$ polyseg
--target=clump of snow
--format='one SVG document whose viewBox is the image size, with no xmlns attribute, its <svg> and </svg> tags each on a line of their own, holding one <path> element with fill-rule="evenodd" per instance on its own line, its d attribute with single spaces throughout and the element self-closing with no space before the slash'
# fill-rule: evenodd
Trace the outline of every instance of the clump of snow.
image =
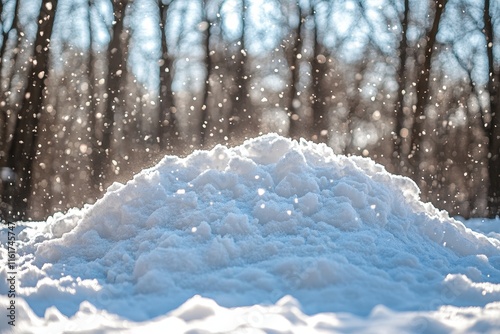
<svg viewBox="0 0 500 334">
<path fill-rule="evenodd" d="M 155 167 L 144 170 L 125 185 L 115 183 L 95 205 L 55 216 L 46 222 L 25 224 L 19 233 L 18 294 L 29 328 L 56 329 L 81 322 L 90 328 L 151 328 L 169 325 L 181 332 L 209 328 L 213 332 L 250 328 L 298 332 L 302 328 L 325 332 L 351 330 L 367 324 L 410 330 L 411 323 L 420 321 L 432 331 L 499 328 L 498 317 L 500 297 L 500 240 L 471 230 L 431 205 L 420 202 L 418 188 L 410 179 L 390 174 L 381 166 L 366 158 L 337 156 L 330 148 L 302 140 L 297 142 L 273 134 L 250 140 L 235 148 L 218 146 L 210 151 L 198 151 L 185 158 L 167 156 Z M 6 291 L 6 269 L 0 269 L 0 291 Z M 451 313 L 463 320 L 460 325 L 448 322 Z M 6 262 L 7 250 L 2 246 L 0 256 Z M 402 319 L 386 322 L 397 313 Z M 0 298 L 0 305 L 6 305 L 8 299 Z M 89 316 L 96 321 L 89 325 Z"/>
</svg>

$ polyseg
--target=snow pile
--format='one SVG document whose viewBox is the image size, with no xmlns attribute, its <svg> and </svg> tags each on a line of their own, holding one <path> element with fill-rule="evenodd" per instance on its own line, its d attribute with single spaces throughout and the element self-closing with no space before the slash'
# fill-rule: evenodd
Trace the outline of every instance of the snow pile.
<svg viewBox="0 0 500 334">
<path fill-rule="evenodd" d="M 500 240 L 474 232 L 429 204 L 420 203 L 417 186 L 409 179 L 392 175 L 369 159 L 337 156 L 326 146 L 303 141 L 298 142 L 268 134 L 235 148 L 217 147 L 210 151 L 197 151 L 186 158 L 166 157 L 156 166 L 141 172 L 125 185 L 115 183 L 95 205 L 55 216 L 43 223 L 25 223 L 19 232 L 18 302 L 28 331 L 43 328 L 55 333 L 70 328 L 84 330 L 169 328 L 178 333 L 200 330 L 223 332 L 251 328 L 277 332 L 309 330 L 316 332 L 359 331 L 362 325 L 416 332 L 423 329 L 434 331 L 500 329 Z M 0 292 L 5 295 L 7 270 L 1 268 Z M 7 249 L 1 248 L 2 261 L 7 261 Z M 8 298 L 2 297 L 0 303 L 7 306 Z"/>
</svg>

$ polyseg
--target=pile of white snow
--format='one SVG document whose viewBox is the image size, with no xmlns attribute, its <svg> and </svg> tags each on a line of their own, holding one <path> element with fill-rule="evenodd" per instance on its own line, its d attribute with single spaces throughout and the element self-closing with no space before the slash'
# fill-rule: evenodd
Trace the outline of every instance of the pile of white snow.
<svg viewBox="0 0 500 334">
<path fill-rule="evenodd" d="M 95 205 L 53 216 L 44 223 L 19 223 L 17 228 L 16 327 L 10 326 L 5 319 L 0 322 L 0 333 L 12 330 L 36 333 L 75 331 L 111 332 L 115 330 L 137 332 L 148 330 L 172 333 L 206 333 L 239 332 L 264 333 L 399 332 L 500 331 L 500 241 L 498 233 L 483 234 L 472 230 L 430 205 L 420 202 L 418 188 L 410 179 L 390 174 L 370 159 L 335 155 L 327 146 L 304 141 L 297 142 L 273 134 L 250 140 L 235 148 L 217 147 L 210 151 L 198 151 L 185 158 L 167 156 L 157 166 L 142 171 L 126 184 L 114 184 Z M 7 297 L 9 270 L 2 265 L 0 273 L 0 307 L 5 311 L 12 299 Z M 6 228 L 1 233 L 0 261 L 7 263 Z"/>
</svg>

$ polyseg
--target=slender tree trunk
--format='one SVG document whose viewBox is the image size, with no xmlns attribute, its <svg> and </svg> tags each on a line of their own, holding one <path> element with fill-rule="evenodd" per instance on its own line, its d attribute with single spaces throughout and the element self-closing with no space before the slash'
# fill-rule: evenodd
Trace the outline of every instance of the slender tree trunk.
<svg viewBox="0 0 500 334">
<path fill-rule="evenodd" d="M 439 24 L 447 2 L 447 0 L 435 0 L 435 12 L 432 26 L 427 35 L 427 44 L 425 45 L 424 62 L 421 66 L 417 66 L 419 69 L 416 85 L 417 95 L 416 109 L 414 115 L 411 139 L 411 151 L 409 161 L 414 175 L 414 179 L 418 178 L 420 170 L 419 166 L 423 158 L 422 147 L 422 139 L 425 134 L 425 110 L 430 99 L 430 78 L 432 58 L 435 47 L 437 34 L 439 30 Z"/>
<path fill-rule="evenodd" d="M 210 43 L 209 47 L 211 54 L 210 64 L 211 70 L 210 85 L 209 87 L 210 91 L 205 102 L 209 117 L 208 127 L 209 129 L 209 136 L 205 138 L 205 146 L 211 147 L 215 144 L 220 143 L 226 140 L 230 137 L 229 130 L 229 120 L 232 116 L 234 109 L 233 104 L 236 102 L 234 98 L 239 90 L 235 84 L 235 78 L 234 74 L 240 66 L 237 66 L 238 60 L 236 59 L 228 58 L 229 50 L 235 50 L 234 44 L 226 42 L 223 36 L 227 34 L 224 28 L 223 20 L 221 16 L 211 19 Z M 219 12 L 224 3 L 219 3 Z"/>
<path fill-rule="evenodd" d="M 356 79 L 355 77 L 354 89 L 352 89 L 353 93 L 351 94 L 346 94 L 346 98 L 349 111 L 345 119 L 342 123 L 346 123 L 346 128 L 345 132 L 347 137 L 347 134 L 351 134 L 349 139 L 346 141 L 345 146 L 343 150 L 344 155 L 356 154 L 357 148 L 353 145 L 354 139 L 353 134 L 355 130 L 353 127 L 355 126 L 353 120 L 354 118 L 362 119 L 366 113 L 365 108 L 362 104 L 362 97 L 360 93 L 362 90 L 362 79 Z M 353 71 L 356 73 L 366 73 L 368 67 L 368 63 L 369 55 L 367 51 L 363 57 L 366 60 L 361 61 L 358 68 Z"/>
<path fill-rule="evenodd" d="M 4 106 L 0 105 L 0 172 L 5 163 L 7 138 L 7 131 L 8 131 L 6 110 L 4 110 Z M 10 30 L 5 31 L 4 27 L 4 23 L 1 19 L 3 12 L 3 3 L 4 2 L 0 1 L 0 23 L 3 31 L 2 36 L 2 44 L 0 48 L 0 101 L 4 101 L 3 82 L 2 72 L 3 64 L 3 59 L 5 55 L 6 47 Z M 8 213 L 8 208 L 4 207 L 3 203 L 0 199 L 0 222 L 3 222 L 4 217 L 7 217 Z M 8 180 L 4 180 L 5 177 L 0 177 L 0 197 L 3 192 L 4 187 L 4 183 L 8 186 Z M 17 0 L 16 5 L 17 7 Z"/>
<path fill-rule="evenodd" d="M 173 67 L 172 60 L 169 54 L 166 38 L 165 28 L 168 17 L 168 5 L 164 4 L 162 0 L 159 0 L 161 39 L 161 43 L 162 57 L 160 61 L 160 73 L 159 122 L 158 133 L 157 137 L 159 141 L 160 149 L 162 152 L 166 150 L 171 151 L 179 148 L 179 141 L 178 143 L 179 133 L 176 118 L 174 113 L 172 92 L 171 88 L 172 82 L 172 69 Z"/>
<path fill-rule="evenodd" d="M 113 26 L 113 32 L 112 37 L 108 46 L 108 93 L 107 106 L 104 117 L 103 146 L 104 151 L 111 150 L 111 145 L 115 120 L 115 114 L 123 111 L 122 108 L 124 104 L 124 86 L 127 76 L 127 67 L 124 49 L 127 41 L 127 33 L 124 29 L 124 19 L 127 0 L 113 0 L 113 7 L 115 22 Z M 106 156 L 110 158 L 111 152 L 106 152 Z"/>
<path fill-rule="evenodd" d="M 402 165 L 406 164 L 407 153 L 404 150 L 406 139 L 409 135 L 408 131 L 405 127 L 405 121 L 407 117 L 405 113 L 405 105 L 404 100 L 405 96 L 404 91 L 406 87 L 406 75 L 407 69 L 406 67 L 408 43 L 407 38 L 407 34 L 409 15 L 409 0 L 404 0 L 403 18 L 401 24 L 401 39 L 399 47 L 399 66 L 397 79 L 398 83 L 398 93 L 396 111 L 396 119 L 394 139 L 394 157 L 393 161 L 397 170 L 401 170 Z"/>
<path fill-rule="evenodd" d="M 201 146 L 205 145 L 207 141 L 207 137 L 211 131 L 209 127 L 211 124 L 210 113 L 211 111 L 209 107 L 210 105 L 209 99 L 211 98 L 211 81 L 212 66 L 211 45 L 210 41 L 211 37 L 211 24 L 207 14 L 207 1 L 205 0 L 203 3 L 205 7 L 204 12 L 205 21 L 207 24 L 205 38 L 205 48 L 206 76 L 204 94 L 203 99 L 202 114 L 200 128 L 201 142 Z"/>
<path fill-rule="evenodd" d="M 12 191 L 3 191 L 3 202 L 11 203 L 12 209 L 10 218 L 14 220 L 22 219 L 26 217 L 29 199 L 31 194 L 33 165 L 37 149 L 38 121 L 43 110 L 43 102 L 46 82 L 48 75 L 48 65 L 50 41 L 57 4 L 57 0 L 42 0 L 38 23 L 38 27 L 34 47 L 34 53 L 31 72 L 29 72 L 28 82 L 22 103 L 22 108 L 17 118 L 11 146 L 7 158 L 7 165 L 14 173 L 16 177 Z"/>
<path fill-rule="evenodd" d="M 8 142 L 9 124 L 7 115 L 9 111 L 10 104 L 9 100 L 9 87 L 3 87 L 4 77 L 2 76 L 4 68 L 4 63 L 6 54 L 9 35 L 13 29 L 18 29 L 19 3 L 21 1 L 16 1 L 13 15 L 14 15 L 11 27 L 7 30 L 3 29 L 2 44 L 0 50 L 0 168 L 5 166 L 8 148 Z M 3 11 L 3 7 L 0 11 L 1 15 Z M 10 78 L 9 82 L 8 86 L 10 86 Z M 3 21 L 2 24 L 2 29 L 3 28 Z M 11 109 L 10 113 L 12 113 Z"/>
<path fill-rule="evenodd" d="M 488 134 L 489 152 L 488 166 L 489 182 L 488 200 L 489 216 L 492 218 L 500 216 L 500 95 L 497 90 L 497 94 L 495 98 L 495 102 L 490 104 L 492 109 L 492 118 Z M 500 80 L 500 76 L 497 76 L 497 80 Z"/>
<path fill-rule="evenodd" d="M 288 107 L 290 115 L 290 119 L 289 136 L 296 139 L 304 135 L 301 124 L 305 122 L 300 116 L 299 107 L 296 107 L 300 92 L 298 88 L 300 77 L 300 66 L 302 55 L 301 56 L 303 41 L 302 42 L 303 35 L 303 25 L 306 19 L 303 15 L 303 11 L 298 3 L 297 8 L 299 21 L 294 36 L 294 44 L 292 48 L 289 64 L 291 71 L 290 94 L 290 99 Z"/>
<path fill-rule="evenodd" d="M 312 140 L 319 142 L 328 142 L 328 132 L 329 128 L 327 110 L 327 104 L 325 90 L 324 78 L 327 72 L 328 67 L 326 50 L 321 41 L 319 35 L 318 19 L 317 18 L 318 13 L 314 12 L 315 17 L 314 21 L 315 25 L 314 30 L 314 57 L 312 65 L 312 82 L 313 100 L 312 98 L 313 106 L 313 127 Z"/>
<path fill-rule="evenodd" d="M 242 10 L 241 14 L 242 20 L 242 27 L 239 52 L 235 55 L 236 61 L 236 76 L 234 80 L 237 91 L 232 102 L 233 109 L 232 114 L 229 120 L 229 129 L 231 137 L 236 140 L 243 139 L 257 133 L 259 123 L 256 111 L 252 109 L 251 103 L 248 90 L 248 84 L 250 77 L 247 72 L 247 65 L 246 32 L 248 28 L 246 23 L 247 15 L 247 0 L 242 0 Z"/>
<path fill-rule="evenodd" d="M 490 11 L 490 0 L 485 0 L 484 11 L 484 33 L 485 35 L 489 74 L 488 89 L 490 100 L 490 106 L 489 111 L 490 115 L 483 115 L 484 128 L 486 129 L 488 141 L 488 172 L 489 176 L 488 199 L 488 209 L 490 217 L 500 216 L 500 70 L 495 68 L 493 51 L 494 41 L 494 32 L 492 19 Z M 491 122 L 486 121 L 489 116 Z"/>
<path fill-rule="evenodd" d="M 123 50 L 127 34 L 124 30 L 124 19 L 127 0 L 113 0 L 113 6 L 114 20 L 111 39 L 108 45 L 108 49 L 107 53 L 108 57 L 107 94 L 106 107 L 103 116 L 102 123 L 103 121 L 102 135 L 96 148 L 93 160 L 94 165 L 93 176 L 102 186 L 103 181 L 109 173 L 109 166 L 111 161 L 113 130 L 115 126 L 115 113 L 122 111 L 123 103 L 123 85 L 127 77 L 126 73 L 127 69 L 125 57 Z"/>
<path fill-rule="evenodd" d="M 89 45 L 88 62 L 88 79 L 90 83 L 89 91 L 90 107 L 88 121 L 88 126 L 90 130 L 89 135 L 89 141 L 91 144 L 92 151 L 91 156 L 91 178 L 93 190 L 98 190 L 101 181 L 99 177 L 100 172 L 96 172 L 100 167 L 100 152 L 102 143 L 97 144 L 98 138 L 102 140 L 102 128 L 99 127 L 99 123 L 97 118 L 98 108 L 98 104 L 97 102 L 99 89 L 98 88 L 98 79 L 96 73 L 96 61 L 93 46 L 93 37 L 94 31 L 91 16 L 91 12 L 94 5 L 94 0 L 89 0 L 88 3 Z"/>
</svg>

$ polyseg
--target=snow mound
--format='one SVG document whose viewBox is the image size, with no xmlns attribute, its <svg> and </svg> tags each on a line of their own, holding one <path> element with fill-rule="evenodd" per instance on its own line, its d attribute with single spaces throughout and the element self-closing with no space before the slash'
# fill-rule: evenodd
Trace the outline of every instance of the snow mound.
<svg viewBox="0 0 500 334">
<path fill-rule="evenodd" d="M 19 294 L 34 311 L 34 317 L 65 319 L 69 316 L 81 317 L 82 307 L 94 307 L 104 311 L 96 311 L 105 323 L 111 316 L 141 322 L 173 311 L 168 320 L 184 323 L 209 319 L 240 306 L 300 308 L 306 315 L 324 312 L 349 312 L 351 317 L 374 316 L 372 312 L 434 311 L 444 307 L 490 307 L 498 311 L 500 298 L 500 241 L 472 231 L 443 212 L 419 201 L 419 190 L 411 180 L 390 174 L 381 166 L 366 158 L 337 156 L 326 145 L 293 141 L 273 134 L 250 140 L 235 148 L 218 146 L 209 151 L 198 151 L 185 158 L 167 156 L 155 167 L 144 170 L 125 185 L 115 183 L 95 205 L 55 216 L 43 223 L 27 224 L 19 234 Z M 283 321 L 294 322 L 301 317 L 286 311 Z M 1 269 L 0 291 L 5 291 L 6 269 Z M 183 304 L 195 295 L 203 296 L 195 306 Z M 2 248 L 1 258 L 6 259 L 6 250 Z"/>
</svg>

